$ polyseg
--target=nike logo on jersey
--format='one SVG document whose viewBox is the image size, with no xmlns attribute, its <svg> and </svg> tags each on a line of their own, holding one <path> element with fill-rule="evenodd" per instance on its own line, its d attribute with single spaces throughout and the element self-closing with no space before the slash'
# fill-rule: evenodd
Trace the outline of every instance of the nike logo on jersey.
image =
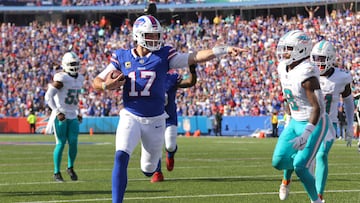
<svg viewBox="0 0 360 203">
<path fill-rule="evenodd" d="M 157 126 L 155 126 L 155 128 L 159 128 L 163 126 L 161 125 Z"/>
</svg>

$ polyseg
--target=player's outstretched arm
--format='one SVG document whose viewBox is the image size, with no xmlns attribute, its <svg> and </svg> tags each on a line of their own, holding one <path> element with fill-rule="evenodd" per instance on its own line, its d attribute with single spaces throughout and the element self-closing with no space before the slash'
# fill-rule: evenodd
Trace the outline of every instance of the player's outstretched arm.
<svg viewBox="0 0 360 203">
<path fill-rule="evenodd" d="M 223 55 L 227 54 L 234 57 L 237 56 L 243 52 L 246 52 L 247 50 L 248 49 L 237 48 L 239 47 L 227 46 L 215 46 L 215 47 L 211 49 L 203 50 L 196 52 L 190 53 L 188 60 L 188 64 L 190 65 L 207 61 Z"/>
</svg>

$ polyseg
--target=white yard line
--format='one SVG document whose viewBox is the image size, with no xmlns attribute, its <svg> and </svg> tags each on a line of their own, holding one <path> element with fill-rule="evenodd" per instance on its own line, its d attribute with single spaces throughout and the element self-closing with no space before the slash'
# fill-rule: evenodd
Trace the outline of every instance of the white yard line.
<svg viewBox="0 0 360 203">
<path fill-rule="evenodd" d="M 167 199 L 177 199 L 198 198 L 219 197 L 226 197 L 245 196 L 266 195 L 276 195 L 279 193 L 277 192 L 257 192 L 255 193 L 244 193 L 226 194 L 222 194 L 200 195 L 195 195 L 173 196 L 165 196 L 143 197 L 132 197 L 124 198 L 124 200 L 146 200 Z M 95 199 L 84 199 L 62 200 L 43 201 L 27 202 L 17 202 L 20 203 L 51 203 L 72 202 L 86 202 L 107 201 L 111 201 L 111 198 L 97 198 Z M 360 190 L 327 190 L 326 193 L 351 193 L 360 192 Z M 303 191 L 291 191 L 292 194 L 305 194 L 305 192 Z"/>
<path fill-rule="evenodd" d="M 193 177 L 173 178 L 168 178 L 166 179 L 170 181 L 185 180 L 211 180 L 224 179 L 222 180 L 229 179 L 237 179 L 252 178 L 256 179 L 257 178 L 268 178 L 279 177 L 278 173 L 273 175 L 259 175 L 253 176 L 255 175 L 243 176 L 226 176 L 213 177 L 215 176 L 207 177 Z M 0 187 L 2 186 L 6 186 L 27 185 L 35 185 L 56 184 L 62 184 L 54 181 L 46 181 L 44 182 L 21 182 L 15 183 L 11 182 L 5 183 L 0 183 Z M 341 176 L 360 175 L 360 171 L 359 173 L 332 173 L 328 175 L 330 176 L 334 176 L 338 177 Z M 128 179 L 129 182 L 142 181 L 147 181 L 150 179 L 145 177 L 143 178 L 132 178 Z M 96 182 L 96 180 L 93 180 L 89 181 L 75 181 L 77 182 L 70 181 L 66 182 L 69 183 L 74 184 L 88 182 Z"/>
</svg>

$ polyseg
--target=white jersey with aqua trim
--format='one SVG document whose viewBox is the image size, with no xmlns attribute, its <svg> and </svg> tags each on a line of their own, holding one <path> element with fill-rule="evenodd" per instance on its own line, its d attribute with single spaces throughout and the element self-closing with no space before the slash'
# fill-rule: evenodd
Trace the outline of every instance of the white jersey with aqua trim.
<svg viewBox="0 0 360 203">
<path fill-rule="evenodd" d="M 312 110 L 312 107 L 309 102 L 306 95 L 303 86 L 302 88 L 302 83 L 307 79 L 311 77 L 315 77 L 319 79 L 320 75 L 319 69 L 307 60 L 305 60 L 291 70 L 288 71 L 286 65 L 280 62 L 278 66 L 278 72 L 282 86 L 282 90 L 290 108 L 292 118 L 298 121 L 304 121 L 308 120 Z"/>
<path fill-rule="evenodd" d="M 337 68 L 336 67 L 334 73 L 330 76 L 329 77 L 325 76 L 321 76 L 320 79 L 320 84 L 325 101 L 326 111 L 329 115 L 331 122 L 336 123 L 338 122 L 338 105 L 340 101 L 340 97 L 341 93 L 345 90 L 346 85 L 351 83 L 352 81 L 352 77 L 350 73 L 346 70 Z"/>
<path fill-rule="evenodd" d="M 79 94 L 81 93 L 81 90 L 83 86 L 84 76 L 80 74 L 79 73 L 77 77 L 76 78 L 69 75 L 68 73 L 64 72 L 59 72 L 54 75 L 54 79 L 52 80 L 60 82 L 64 85 L 63 86 L 58 92 L 55 96 L 54 99 L 56 106 L 59 110 L 60 112 L 64 113 L 67 119 L 73 119 L 77 117 L 78 103 Z"/>
</svg>

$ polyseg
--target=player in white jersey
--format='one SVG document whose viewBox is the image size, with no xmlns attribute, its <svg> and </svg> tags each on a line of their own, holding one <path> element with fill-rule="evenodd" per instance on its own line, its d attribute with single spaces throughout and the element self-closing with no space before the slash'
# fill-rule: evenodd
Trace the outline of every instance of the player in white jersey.
<svg viewBox="0 0 360 203">
<path fill-rule="evenodd" d="M 45 99 L 48 105 L 53 110 L 49 120 L 48 127 L 53 129 L 56 140 L 56 145 L 53 153 L 54 169 L 54 180 L 58 182 L 62 182 L 64 181 L 60 171 L 60 168 L 63 150 L 67 141 L 69 146 L 68 156 L 67 172 L 72 180 L 76 181 L 78 178 L 73 168 L 77 153 L 79 126 L 79 122 L 81 122 L 81 115 L 78 114 L 78 97 L 83 86 L 84 76 L 78 73 L 80 65 L 80 61 L 77 55 L 73 52 L 66 52 L 63 57 L 61 65 L 64 71 L 54 74 L 53 83 L 48 85 L 48 89 L 45 95 Z"/>
<path fill-rule="evenodd" d="M 272 160 L 272 166 L 279 170 L 285 170 L 284 178 L 279 191 L 279 196 L 281 200 L 287 199 L 281 196 L 282 190 L 288 190 L 292 171 L 296 173 L 303 185 L 311 201 L 311 202 L 320 203 L 321 201 L 317 194 L 315 186 L 315 180 L 309 171 L 309 167 L 317 152 L 322 141 L 327 133 L 329 122 L 325 109 L 323 98 L 320 88 L 319 77 L 320 76 L 318 68 L 308 61 L 312 46 L 311 40 L 303 31 L 295 30 L 287 33 L 281 37 L 277 47 L 277 55 L 280 62 L 278 66 L 278 73 L 280 78 L 282 89 L 284 95 L 291 114 L 291 119 L 289 123 L 282 132 L 275 147 Z"/>
<path fill-rule="evenodd" d="M 159 160 L 162 154 L 162 147 L 164 142 L 165 120 L 167 116 L 165 112 L 165 100 L 166 86 L 165 88 L 166 74 L 170 67 L 175 68 L 179 68 L 186 67 L 193 64 L 207 61 L 221 55 L 228 54 L 235 56 L 239 55 L 244 49 L 228 46 L 217 46 L 211 49 L 190 53 L 178 53 L 173 47 L 167 46 L 163 46 L 163 32 L 159 21 L 154 17 L 147 14 L 136 19 L 133 26 L 133 38 L 137 44 L 135 48 L 125 50 L 119 49 L 113 52 L 110 64 L 94 79 L 93 84 L 94 88 L 98 90 L 108 90 L 122 87 L 123 103 L 124 107 L 120 113 L 120 118 L 116 133 L 116 148 L 112 180 L 112 202 L 119 203 L 123 201 L 124 196 L 127 184 L 127 169 L 130 156 L 141 139 L 141 169 L 146 176 L 152 176 L 157 169 Z M 119 70 L 123 73 L 115 78 L 107 77 L 108 73 L 113 70 Z"/>
<path fill-rule="evenodd" d="M 320 82 L 321 89 L 325 99 L 326 112 L 328 113 L 336 133 L 338 120 L 338 106 L 340 103 L 340 95 L 341 95 L 344 106 L 347 124 L 346 133 L 347 145 L 351 144 L 353 133 L 354 108 L 354 101 L 351 89 L 352 77 L 348 71 L 335 67 L 336 52 L 334 46 L 329 42 L 324 40 L 317 43 L 312 50 L 310 60 L 318 66 L 321 75 Z M 328 155 L 335 138 L 335 133 L 333 134 L 327 134 L 332 137 L 326 137 L 319 150 L 316 156 L 316 166 L 315 171 L 316 187 L 319 197 L 323 200 L 324 192 L 328 174 Z"/>
</svg>

